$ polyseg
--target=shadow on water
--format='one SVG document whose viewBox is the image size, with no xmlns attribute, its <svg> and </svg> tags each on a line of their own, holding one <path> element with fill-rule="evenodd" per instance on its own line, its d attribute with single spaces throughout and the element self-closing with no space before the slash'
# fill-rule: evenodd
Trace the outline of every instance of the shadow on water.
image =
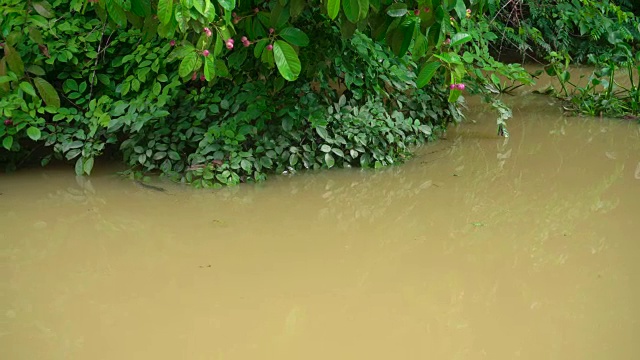
<svg viewBox="0 0 640 360">
<path fill-rule="evenodd" d="M 108 167 L 90 178 L 76 178 L 66 169 L 31 170 L 0 178 L 0 346 L 7 359 L 426 359 L 631 359 L 640 357 L 636 335 L 640 330 L 640 271 L 637 216 L 640 211 L 640 133 L 637 123 L 601 119 L 565 118 L 547 97 L 530 95 L 512 99 L 515 109 L 508 140 L 495 136 L 494 113 L 473 101 L 470 121 L 449 132 L 445 140 L 423 147 L 408 163 L 374 172 L 350 169 L 271 177 L 267 182 L 207 192 L 165 183 L 166 192 L 152 191 L 112 175 Z"/>
</svg>

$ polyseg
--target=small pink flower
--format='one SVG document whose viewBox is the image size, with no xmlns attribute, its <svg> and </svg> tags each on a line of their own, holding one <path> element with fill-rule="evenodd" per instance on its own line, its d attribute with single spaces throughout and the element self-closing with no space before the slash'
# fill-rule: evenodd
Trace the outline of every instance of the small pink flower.
<svg viewBox="0 0 640 360">
<path fill-rule="evenodd" d="M 451 84 L 449 88 L 451 89 L 449 90 L 453 90 L 456 89 L 456 84 Z"/>
<path fill-rule="evenodd" d="M 207 36 L 207 37 L 211 37 L 212 36 L 212 32 L 207 26 L 206 28 L 205 26 L 204 31 Z"/>
<path fill-rule="evenodd" d="M 272 51 L 273 50 L 273 46 L 272 44 L 268 44 L 266 47 L 268 51 Z"/>
<path fill-rule="evenodd" d="M 244 42 L 246 42 L 248 40 L 246 36 L 242 36 L 244 37 L 241 37 L 241 41 Z"/>
<path fill-rule="evenodd" d="M 471 9 L 466 9 L 466 13 L 469 14 L 471 14 Z"/>
<path fill-rule="evenodd" d="M 200 81 L 204 82 L 206 79 L 205 75 L 201 75 L 200 77 Z"/>
<path fill-rule="evenodd" d="M 247 40 L 248 41 L 243 41 L 244 48 L 245 47 L 249 47 L 251 44 L 251 42 Z"/>
<path fill-rule="evenodd" d="M 202 52 L 203 56 L 207 57 L 210 53 L 209 50 L 205 50 Z"/>
<path fill-rule="evenodd" d="M 236 43 L 235 42 L 233 38 L 230 38 L 226 41 L 229 42 L 232 44 Z"/>
<path fill-rule="evenodd" d="M 269 30 L 269 34 L 273 34 L 275 31 L 275 29 L 274 28 L 270 28 Z"/>
<path fill-rule="evenodd" d="M 227 43 L 226 41 L 226 47 L 228 50 L 232 50 L 234 48 L 234 44 L 233 43 L 228 41 Z"/>
<path fill-rule="evenodd" d="M 171 40 L 170 42 L 170 46 L 172 47 L 176 45 L 176 41 L 175 40 Z"/>
<path fill-rule="evenodd" d="M 457 89 L 462 91 L 463 90 L 465 89 L 465 84 L 461 83 L 459 84 L 457 84 L 456 87 Z"/>
<path fill-rule="evenodd" d="M 447 38 L 444 42 L 445 45 L 449 45 L 451 43 L 451 39 L 449 38 Z"/>
</svg>

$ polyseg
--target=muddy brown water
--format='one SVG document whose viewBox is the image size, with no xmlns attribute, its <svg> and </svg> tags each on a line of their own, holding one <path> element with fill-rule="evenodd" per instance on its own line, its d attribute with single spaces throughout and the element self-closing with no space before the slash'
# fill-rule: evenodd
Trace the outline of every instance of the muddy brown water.
<svg viewBox="0 0 640 360">
<path fill-rule="evenodd" d="M 271 177 L 267 182 L 208 192 L 164 183 L 166 193 L 151 191 L 112 175 L 112 169 L 102 166 L 92 178 L 74 178 L 72 169 L 28 170 L 0 177 L 0 357 L 4 359 L 519 359 L 640 359 L 640 132 L 637 122 L 564 117 L 549 97 L 529 95 L 509 100 L 515 107 L 508 140 L 496 137 L 493 112 L 474 104 L 467 123 L 450 131 L 446 139 L 425 147 L 408 163 L 379 171 L 339 170 Z"/>
</svg>

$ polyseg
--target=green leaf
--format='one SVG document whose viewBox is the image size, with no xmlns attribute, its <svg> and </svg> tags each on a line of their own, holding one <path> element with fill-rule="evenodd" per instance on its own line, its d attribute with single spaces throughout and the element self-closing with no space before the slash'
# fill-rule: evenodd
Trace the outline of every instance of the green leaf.
<svg viewBox="0 0 640 360">
<path fill-rule="evenodd" d="M 466 33 L 457 33 L 451 37 L 451 41 L 450 46 L 455 46 L 463 44 L 472 40 L 472 36 Z"/>
<path fill-rule="evenodd" d="M 393 4 L 387 8 L 387 15 L 388 15 L 392 17 L 401 17 L 407 14 L 408 12 L 407 5 L 403 3 L 395 3 Z"/>
<path fill-rule="evenodd" d="M 348 20 L 353 23 L 357 23 L 359 19 L 360 8 L 359 1 L 360 0 L 342 0 L 342 5 L 344 13 Z"/>
<path fill-rule="evenodd" d="M 181 3 L 183 7 L 187 10 L 191 9 L 193 6 L 193 0 L 181 0 Z"/>
<path fill-rule="evenodd" d="M 417 61 L 425 55 L 427 50 L 428 44 L 428 42 L 425 36 L 419 32 L 418 31 L 414 44 L 412 51 L 412 59 L 413 61 Z"/>
<path fill-rule="evenodd" d="M 427 85 L 438 69 L 441 65 L 441 63 L 437 61 L 433 61 L 425 64 L 422 68 L 418 75 L 417 79 L 416 84 L 420 89 L 426 85 Z"/>
<path fill-rule="evenodd" d="M 60 108 L 60 99 L 58 94 L 54 87 L 48 82 L 40 77 L 36 77 L 33 81 L 36 88 L 40 96 L 47 106 L 50 106 L 56 109 Z"/>
<path fill-rule="evenodd" d="M 159 74 L 157 77 L 157 80 L 160 82 L 167 82 L 168 80 L 168 79 L 167 75 L 163 74 Z"/>
<path fill-rule="evenodd" d="M 285 40 L 290 43 L 297 46 L 303 47 L 309 45 L 309 39 L 307 35 L 302 31 L 296 28 L 292 27 L 288 27 L 280 31 L 279 35 Z"/>
<path fill-rule="evenodd" d="M 213 56 L 209 56 L 205 58 L 204 65 L 204 74 L 207 81 L 210 81 L 214 79 L 216 74 L 215 69 L 215 65 Z"/>
<path fill-rule="evenodd" d="M 32 4 L 37 13 L 46 18 L 52 18 L 54 15 L 51 5 L 46 1 L 39 1 L 41 2 L 36 2 Z"/>
<path fill-rule="evenodd" d="M 44 43 L 41 32 L 37 28 L 31 27 L 29 30 L 29 38 L 34 42 L 40 45 L 41 45 Z"/>
<path fill-rule="evenodd" d="M 335 160 L 331 154 L 332 153 L 326 153 L 324 157 L 325 161 L 326 164 L 328 168 L 332 168 L 335 164 Z"/>
<path fill-rule="evenodd" d="M 173 13 L 173 0 L 158 0 L 157 10 L 157 14 L 158 18 L 162 24 L 167 25 L 171 20 Z"/>
<path fill-rule="evenodd" d="M 198 55 L 194 52 L 189 52 L 183 59 L 179 67 L 179 76 L 182 77 L 186 77 L 190 75 L 195 69 L 195 68 L 197 61 L 197 57 Z"/>
<path fill-rule="evenodd" d="M 295 18 L 301 14 L 306 4 L 306 0 L 290 0 L 290 15 Z"/>
<path fill-rule="evenodd" d="M 402 25 L 393 30 L 391 37 L 391 47 L 394 53 L 398 56 L 404 56 L 406 53 L 411 43 L 415 29 L 415 23 L 413 19 L 402 23 Z"/>
<path fill-rule="evenodd" d="M 455 5 L 455 11 L 458 16 L 459 19 L 462 19 L 466 17 L 466 6 L 464 0 L 457 0 L 456 4 Z"/>
<path fill-rule="evenodd" d="M 32 74 L 40 76 L 44 76 L 45 74 L 45 70 L 41 67 L 37 65 L 31 64 L 33 65 L 29 65 L 26 69 L 26 71 Z"/>
<path fill-rule="evenodd" d="M 24 76 L 24 64 L 21 57 L 15 49 L 6 42 L 4 45 L 4 57 L 10 69 L 20 77 Z"/>
<path fill-rule="evenodd" d="M 127 19 L 125 11 L 116 0 L 106 0 L 106 6 L 109 17 L 119 26 L 124 28 L 127 24 Z"/>
<path fill-rule="evenodd" d="M 301 65 L 298 56 L 292 47 L 287 43 L 278 39 L 274 44 L 273 49 L 273 53 L 276 64 L 280 73 L 286 80 L 291 81 L 296 80 L 300 73 L 301 69 Z"/>
<path fill-rule="evenodd" d="M 151 14 L 151 4 L 150 0 L 131 0 L 131 11 L 136 15 L 140 17 L 146 17 Z"/>
<path fill-rule="evenodd" d="M 41 136 L 41 131 L 36 127 L 32 126 L 28 128 L 26 132 L 29 137 L 30 138 L 35 141 L 39 140 Z"/>
<path fill-rule="evenodd" d="M 214 20 L 216 15 L 215 8 L 211 2 L 210 0 L 204 0 L 205 4 L 204 13 L 205 18 L 210 22 Z"/>
<path fill-rule="evenodd" d="M 331 148 L 332 149 L 330 145 L 324 144 L 320 147 L 320 149 L 321 151 L 326 153 L 331 152 Z"/>
<path fill-rule="evenodd" d="M 81 157 L 79 157 L 75 165 L 75 172 L 77 176 L 82 176 L 84 172 L 83 162 L 83 158 Z"/>
<path fill-rule="evenodd" d="M 250 173 L 252 168 L 252 164 L 249 160 L 243 159 L 242 159 L 240 164 L 242 169 L 249 173 Z"/>
<path fill-rule="evenodd" d="M 279 4 L 273 8 L 271 12 L 270 21 L 271 27 L 278 29 L 285 25 L 288 21 L 290 16 L 288 7 L 283 7 Z"/>
<path fill-rule="evenodd" d="M 26 93 L 32 96 L 36 96 L 35 90 L 31 84 L 27 82 L 21 82 L 19 85 L 20 88 Z"/>
<path fill-rule="evenodd" d="M 205 15 L 206 15 L 205 10 L 205 4 L 204 0 L 193 0 L 193 6 L 200 14 Z"/>
<path fill-rule="evenodd" d="M 369 9 L 369 0 L 360 0 L 358 1 L 359 7 L 359 19 L 366 19 L 368 15 Z"/>
<path fill-rule="evenodd" d="M 7 150 L 11 150 L 11 149 L 13 142 L 13 138 L 12 136 L 8 136 L 3 139 L 3 147 L 7 149 Z"/>
<path fill-rule="evenodd" d="M 235 10 L 234 9 L 236 5 L 236 1 L 234 0 L 217 0 L 221 7 L 226 10 L 229 11 Z"/>
<path fill-rule="evenodd" d="M 325 140 L 329 140 L 329 137 L 327 129 L 324 127 L 317 126 L 316 129 L 316 131 L 321 138 Z"/>
<path fill-rule="evenodd" d="M 83 171 L 88 175 L 90 175 L 94 165 L 94 159 L 95 158 L 91 157 L 84 162 L 83 167 Z"/>
<path fill-rule="evenodd" d="M 340 6 L 340 0 L 328 0 L 327 5 L 327 10 L 329 17 L 333 20 L 336 18 L 339 12 Z"/>
</svg>

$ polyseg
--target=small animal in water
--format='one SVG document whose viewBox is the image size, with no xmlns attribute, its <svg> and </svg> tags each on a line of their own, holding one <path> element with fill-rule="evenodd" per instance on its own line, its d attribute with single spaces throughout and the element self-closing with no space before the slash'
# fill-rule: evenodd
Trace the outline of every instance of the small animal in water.
<svg viewBox="0 0 640 360">
<path fill-rule="evenodd" d="M 165 189 L 161 187 L 148 184 L 138 180 L 134 180 L 134 182 L 140 186 L 140 187 L 151 190 L 161 192 L 166 192 L 166 189 Z"/>
</svg>

